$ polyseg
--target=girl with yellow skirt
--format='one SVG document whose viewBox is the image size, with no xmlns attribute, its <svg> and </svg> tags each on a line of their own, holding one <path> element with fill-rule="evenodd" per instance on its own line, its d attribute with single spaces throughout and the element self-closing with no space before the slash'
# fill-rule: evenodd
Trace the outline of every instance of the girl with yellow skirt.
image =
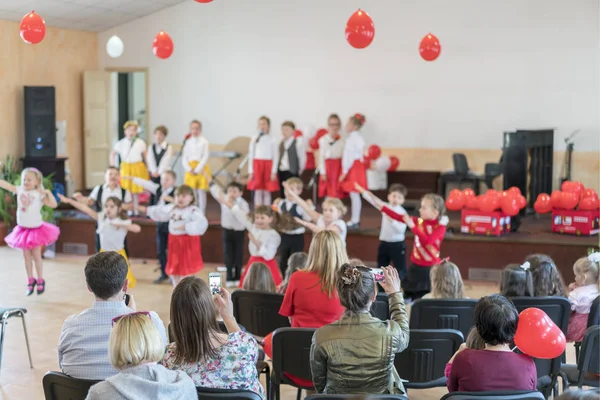
<svg viewBox="0 0 600 400">
<path fill-rule="evenodd" d="M 110 197 L 106 200 L 103 211 L 97 212 L 85 204 L 79 202 L 59 194 L 59 197 L 63 203 L 69 204 L 98 221 L 98 226 L 97 230 L 100 240 L 100 252 L 108 251 L 112 251 L 116 252 L 124 257 L 129 265 L 129 261 L 124 249 L 125 238 L 128 232 L 140 233 L 141 229 L 139 225 L 133 224 L 122 207 L 122 201 L 116 197 Z M 130 289 L 136 286 L 136 280 L 129 267 L 127 277 Z"/>
<path fill-rule="evenodd" d="M 182 152 L 182 165 L 185 172 L 184 184 L 190 186 L 194 191 L 198 206 L 205 215 L 206 211 L 207 195 L 206 193 L 209 189 L 209 182 L 206 176 L 210 176 L 211 172 L 208 165 L 209 151 L 209 143 L 202 135 L 202 126 L 201 122 L 197 120 L 193 120 L 190 124 L 190 136 L 185 142 Z"/>
<path fill-rule="evenodd" d="M 146 151 L 146 145 L 145 141 L 137 137 L 138 125 L 137 121 L 128 121 L 123 125 L 125 137 L 117 142 L 111 153 L 110 159 L 111 165 L 117 165 L 117 155 L 119 158 L 120 172 L 121 176 L 137 177 L 145 180 L 149 180 L 149 175 L 147 167 L 145 163 Z M 138 216 L 139 196 L 144 190 L 143 187 L 134 184 L 132 180 L 121 182 L 122 187 L 126 190 L 131 193 L 133 202 L 133 214 Z"/>
</svg>

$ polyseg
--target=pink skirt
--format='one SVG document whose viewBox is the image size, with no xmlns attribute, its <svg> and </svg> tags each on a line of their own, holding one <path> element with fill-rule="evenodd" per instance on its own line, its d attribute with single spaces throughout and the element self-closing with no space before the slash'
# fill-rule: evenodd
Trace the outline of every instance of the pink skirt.
<svg viewBox="0 0 600 400">
<path fill-rule="evenodd" d="M 12 248 L 30 250 L 42 246 L 46 246 L 55 242 L 58 238 L 61 230 L 56 226 L 47 222 L 43 222 L 41 226 L 36 228 L 28 228 L 17 225 L 10 234 L 5 237 L 6 244 Z"/>
<path fill-rule="evenodd" d="M 572 312 L 570 317 L 567 335 L 566 336 L 566 342 L 578 342 L 582 341 L 586 330 L 587 330 L 588 314 L 584 314 L 575 312 Z"/>
</svg>

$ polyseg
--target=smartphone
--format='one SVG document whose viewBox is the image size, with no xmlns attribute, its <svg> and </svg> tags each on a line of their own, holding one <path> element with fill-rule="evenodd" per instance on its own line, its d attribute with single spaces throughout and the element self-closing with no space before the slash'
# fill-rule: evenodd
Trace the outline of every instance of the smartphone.
<svg viewBox="0 0 600 400">
<path fill-rule="evenodd" d="M 383 282 L 385 281 L 385 277 L 383 269 L 379 268 L 371 268 L 371 271 L 374 277 L 375 282 Z"/>
<path fill-rule="evenodd" d="M 216 295 L 220 295 L 221 293 L 221 274 L 217 272 L 213 272 L 209 273 L 209 285 L 211 293 L 211 294 Z"/>
<path fill-rule="evenodd" d="M 124 299 L 125 305 L 128 306 L 130 301 L 130 296 L 129 294 L 125 294 Z"/>
</svg>

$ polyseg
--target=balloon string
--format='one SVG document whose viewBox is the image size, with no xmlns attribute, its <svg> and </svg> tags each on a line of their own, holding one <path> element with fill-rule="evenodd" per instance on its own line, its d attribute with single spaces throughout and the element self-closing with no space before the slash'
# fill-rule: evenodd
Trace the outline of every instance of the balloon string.
<svg viewBox="0 0 600 400">
<path fill-rule="evenodd" d="M 513 352 L 518 349 L 518 348 L 516 345 L 511 351 Z"/>
</svg>

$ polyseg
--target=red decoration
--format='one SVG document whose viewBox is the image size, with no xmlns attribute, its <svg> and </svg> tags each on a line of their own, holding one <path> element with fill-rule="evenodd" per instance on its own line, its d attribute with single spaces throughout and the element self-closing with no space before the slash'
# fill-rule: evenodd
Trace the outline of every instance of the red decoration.
<svg viewBox="0 0 600 400">
<path fill-rule="evenodd" d="M 473 210 L 478 210 L 479 208 L 479 197 L 473 196 L 466 196 L 463 190 L 463 196 L 465 199 L 465 204 L 466 208 Z"/>
<path fill-rule="evenodd" d="M 556 191 L 553 191 L 550 197 L 550 202 L 552 206 L 552 208 L 562 208 L 561 200 L 562 198 L 562 192 L 558 190 L 554 190 Z"/>
<path fill-rule="evenodd" d="M 471 188 L 465 188 L 467 189 L 463 189 L 462 193 L 465 198 L 475 197 L 475 191 Z"/>
<path fill-rule="evenodd" d="M 482 195 L 484 196 L 479 196 L 478 204 L 479 208 L 479 210 L 488 213 L 490 213 L 498 208 L 499 208 L 499 200 L 496 196 L 492 195 Z"/>
<path fill-rule="evenodd" d="M 548 212 L 552 211 L 552 207 L 550 195 L 549 195 L 545 193 L 542 193 L 538 195 L 538 196 L 535 203 L 534 204 L 534 208 L 537 213 L 542 214 L 548 213 Z"/>
<path fill-rule="evenodd" d="M 210 3 L 214 0 L 195 0 L 196 2 L 204 4 L 209 3 Z"/>
<path fill-rule="evenodd" d="M 519 196 L 516 196 L 517 202 L 517 206 L 518 204 L 519 209 L 522 209 L 526 207 L 527 203 L 527 201 L 525 197 L 521 195 L 517 195 Z"/>
<path fill-rule="evenodd" d="M 295 130 L 294 134 L 294 138 L 302 137 L 303 135 L 302 131 L 298 130 Z"/>
<path fill-rule="evenodd" d="M 311 148 L 314 150 L 318 150 L 319 148 L 319 138 L 317 134 L 310 139 L 309 144 L 310 148 Z"/>
<path fill-rule="evenodd" d="M 598 199 L 598 196 L 595 190 L 593 189 L 587 188 L 589 189 L 584 189 L 584 190 L 581 195 L 582 198 L 586 198 L 590 197 Z"/>
<path fill-rule="evenodd" d="M 374 160 L 378 159 L 381 155 L 381 150 L 380 146 L 376 145 L 370 145 L 367 151 L 367 155 L 370 160 Z"/>
<path fill-rule="evenodd" d="M 584 185 L 579 182 L 575 181 L 564 181 L 561 186 L 561 190 L 564 192 L 572 193 L 576 193 L 577 197 L 580 197 L 582 193 L 585 189 Z"/>
<path fill-rule="evenodd" d="M 310 151 L 307 151 L 306 154 L 307 159 L 306 160 L 306 164 L 305 169 L 308 170 L 312 170 L 316 168 L 315 156 L 314 152 Z"/>
<path fill-rule="evenodd" d="M 459 189 L 455 189 L 451 191 L 449 196 L 446 200 L 446 206 L 449 210 L 453 211 L 457 211 L 462 209 L 465 204 L 465 199 L 462 193 Z"/>
<path fill-rule="evenodd" d="M 369 15 L 360 9 L 353 14 L 352 14 L 347 23 L 345 31 L 346 39 L 351 46 L 358 49 L 362 49 L 368 47 L 374 39 L 375 31 L 373 21 Z"/>
<path fill-rule="evenodd" d="M 507 191 L 510 193 L 514 194 L 521 195 L 521 192 L 519 188 L 514 186 L 512 187 L 510 187 Z"/>
<path fill-rule="evenodd" d="M 578 208 L 578 210 L 595 210 L 599 208 L 599 202 L 598 197 L 584 197 L 580 202 Z"/>
<path fill-rule="evenodd" d="M 436 60 L 439 56 L 441 52 L 441 46 L 437 37 L 429 32 L 421 41 L 419 47 L 419 51 L 422 58 L 426 61 L 432 61 Z"/>
<path fill-rule="evenodd" d="M 400 160 L 395 156 L 390 156 L 390 161 L 391 163 L 389 168 L 388 171 L 396 171 L 400 163 Z"/>
<path fill-rule="evenodd" d="M 560 205 L 562 209 L 570 210 L 574 209 L 577 205 L 579 201 L 579 194 L 574 192 L 562 192 L 561 197 Z"/>
<path fill-rule="evenodd" d="M 551 359 L 558 357 L 564 352 L 566 345 L 565 335 L 560 329 L 548 316 L 545 312 L 537 308 L 529 308 L 522 311 L 519 316 L 517 331 L 514 339 L 515 343 L 522 352 L 534 358 Z"/>
<path fill-rule="evenodd" d="M 174 49 L 174 45 L 172 40 L 170 36 L 164 31 L 160 31 L 155 38 L 153 44 L 152 49 L 153 47 L 153 52 L 158 58 L 165 59 L 169 58 L 172 54 Z"/>
<path fill-rule="evenodd" d="M 327 129 L 323 128 L 320 128 L 316 133 L 315 137 L 317 137 L 317 140 L 321 138 L 323 136 L 327 134 L 329 134 L 328 133 Z"/>
<path fill-rule="evenodd" d="M 503 213 L 509 216 L 516 216 L 519 212 L 520 208 L 518 204 L 518 200 L 517 196 L 513 196 L 509 195 L 507 196 L 503 196 L 501 200 L 501 209 Z"/>
<path fill-rule="evenodd" d="M 33 11 L 23 17 L 20 23 L 20 36 L 26 43 L 31 44 L 35 44 L 39 43 L 44 39 L 46 31 L 45 21 L 38 15 Z"/>
</svg>

